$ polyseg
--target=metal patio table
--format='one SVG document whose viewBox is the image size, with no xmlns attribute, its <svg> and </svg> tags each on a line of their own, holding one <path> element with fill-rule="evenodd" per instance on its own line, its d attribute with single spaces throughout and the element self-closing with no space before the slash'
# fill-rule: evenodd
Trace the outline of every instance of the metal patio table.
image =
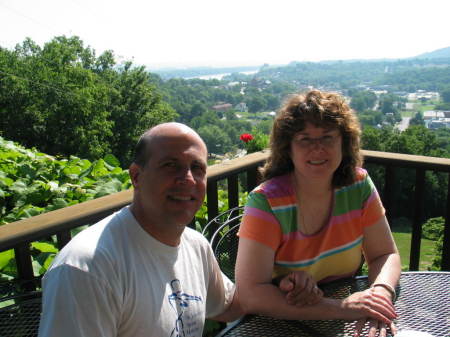
<svg viewBox="0 0 450 337">
<path fill-rule="evenodd" d="M 399 330 L 417 330 L 429 333 L 435 337 L 450 337 L 450 272 L 402 272 L 399 284 L 396 289 L 398 295 L 394 305 L 399 318 L 394 321 Z M 341 337 L 354 335 L 355 321 L 327 320 L 302 321 L 298 320 L 282 320 L 256 315 L 247 315 L 241 319 L 228 325 L 217 337 L 266 337 L 277 336 L 288 337 L 292 336 L 299 337 Z M 321 287 L 327 297 L 344 298 L 352 293 L 366 289 L 368 285 L 367 276 L 337 281 Z M 363 331 L 362 336 L 366 336 L 368 332 L 368 322 Z"/>
</svg>

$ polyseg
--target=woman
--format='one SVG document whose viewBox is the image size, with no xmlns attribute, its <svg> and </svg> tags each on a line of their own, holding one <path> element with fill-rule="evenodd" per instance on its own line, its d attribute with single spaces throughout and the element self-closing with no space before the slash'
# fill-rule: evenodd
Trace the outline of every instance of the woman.
<svg viewBox="0 0 450 337">
<path fill-rule="evenodd" d="M 387 325 L 395 332 L 392 321 L 396 316 L 392 302 L 395 296 L 395 287 L 399 279 L 401 267 L 399 255 L 390 231 L 378 193 L 366 171 L 360 167 L 362 163 L 359 140 L 360 128 L 356 117 L 342 98 L 336 94 L 314 90 L 307 93 L 292 96 L 280 110 L 274 122 L 271 137 L 271 155 L 262 171 L 263 181 L 249 196 L 239 234 L 240 238 L 236 269 L 236 281 L 243 307 L 246 312 L 266 315 L 284 319 L 334 319 L 357 320 L 357 334 L 369 319 L 371 337 L 379 330 L 381 336 L 385 336 Z M 362 263 L 362 252 L 369 268 L 369 277 L 372 287 L 364 291 L 355 293 L 343 300 L 324 298 L 316 284 L 355 275 Z M 273 283 L 284 276 L 279 288 Z"/>
</svg>

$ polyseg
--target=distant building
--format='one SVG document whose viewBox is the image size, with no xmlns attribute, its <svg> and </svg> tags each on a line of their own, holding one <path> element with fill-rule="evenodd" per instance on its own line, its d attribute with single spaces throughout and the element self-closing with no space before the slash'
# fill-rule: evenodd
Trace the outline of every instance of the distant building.
<svg viewBox="0 0 450 337">
<path fill-rule="evenodd" d="M 434 120 L 436 119 L 445 118 L 445 115 L 443 111 L 439 111 L 429 110 L 430 111 L 425 111 L 423 112 L 423 116 L 424 120 Z"/>
<path fill-rule="evenodd" d="M 214 111 L 221 112 L 225 112 L 232 109 L 232 104 L 226 103 L 221 103 L 223 104 L 218 104 L 213 106 L 212 108 Z"/>
<path fill-rule="evenodd" d="M 234 108 L 236 111 L 241 112 L 248 112 L 248 108 L 245 102 L 240 102 L 242 103 L 238 103 Z"/>
<path fill-rule="evenodd" d="M 450 111 L 435 111 L 431 110 L 429 111 L 425 111 L 423 114 L 424 121 L 427 128 L 432 129 L 446 128 L 450 128 Z"/>
</svg>

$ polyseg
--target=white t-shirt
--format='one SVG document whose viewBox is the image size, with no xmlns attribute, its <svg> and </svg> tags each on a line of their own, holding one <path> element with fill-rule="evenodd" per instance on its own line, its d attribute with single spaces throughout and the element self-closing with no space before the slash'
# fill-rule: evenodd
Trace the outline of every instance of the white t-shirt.
<svg viewBox="0 0 450 337">
<path fill-rule="evenodd" d="M 223 312 L 231 302 L 234 294 L 234 285 L 226 276 L 221 273 L 207 240 L 199 233 L 189 228 L 185 229 L 178 247 L 167 246 L 155 239 L 141 228 L 128 208 L 126 207 L 78 234 L 62 249 L 43 278 L 43 311 L 39 331 L 39 337 L 176 337 L 201 336 L 205 318 L 215 316 Z"/>
</svg>

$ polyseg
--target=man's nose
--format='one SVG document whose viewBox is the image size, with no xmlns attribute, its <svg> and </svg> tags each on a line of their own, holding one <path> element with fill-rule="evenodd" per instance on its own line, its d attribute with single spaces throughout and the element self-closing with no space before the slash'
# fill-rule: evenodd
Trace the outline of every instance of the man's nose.
<svg viewBox="0 0 450 337">
<path fill-rule="evenodd" d="M 183 183 L 195 183 L 195 179 L 192 172 L 190 168 L 183 168 L 185 169 L 181 169 L 179 173 L 177 178 L 178 182 Z"/>
</svg>

